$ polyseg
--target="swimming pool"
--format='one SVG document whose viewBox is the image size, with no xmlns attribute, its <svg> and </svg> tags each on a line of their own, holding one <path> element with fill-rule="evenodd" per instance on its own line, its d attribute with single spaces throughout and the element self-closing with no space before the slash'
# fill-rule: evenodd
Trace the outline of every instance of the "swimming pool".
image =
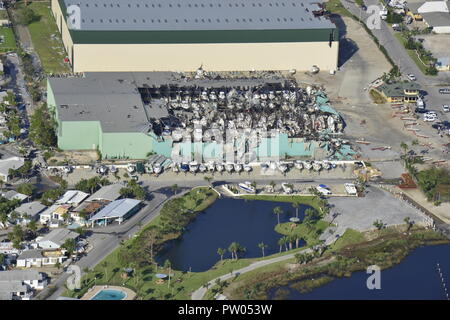
<svg viewBox="0 0 450 320">
<path fill-rule="evenodd" d="M 126 293 L 120 290 L 106 289 L 104 289 L 100 291 L 90 300 L 122 300 L 126 298 Z"/>
</svg>

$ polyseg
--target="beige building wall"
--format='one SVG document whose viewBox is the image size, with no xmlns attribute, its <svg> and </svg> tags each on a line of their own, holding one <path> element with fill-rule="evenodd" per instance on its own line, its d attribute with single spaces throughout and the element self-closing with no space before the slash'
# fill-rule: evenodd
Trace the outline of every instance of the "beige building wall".
<svg viewBox="0 0 450 320">
<path fill-rule="evenodd" d="M 309 42 L 283 43 L 252 43 L 198 44 L 75 44 L 74 51 L 74 72 L 129 71 L 194 71 L 202 65 L 206 70 L 223 71 L 262 70 L 286 70 L 295 69 L 301 71 L 310 69 L 313 65 L 317 65 L 321 70 L 336 70 L 338 61 L 338 42 L 332 42 L 331 48 L 328 42 Z"/>
<path fill-rule="evenodd" d="M 63 43 L 66 50 L 66 52 L 70 60 L 72 61 L 73 42 L 68 29 L 66 21 L 59 5 L 58 0 L 52 0 L 51 6 L 53 14 L 54 17 L 58 28 L 60 32 Z"/>
<path fill-rule="evenodd" d="M 157 71 L 194 71 L 202 65 L 206 70 L 221 71 L 264 70 L 286 70 L 295 69 L 299 71 L 309 70 L 313 65 L 317 65 L 321 70 L 337 70 L 339 41 L 332 42 L 331 48 L 328 41 L 316 42 L 241 43 L 186 44 L 73 44 L 64 16 L 57 0 L 52 0 L 52 11 L 61 34 L 66 51 L 73 66 L 73 72 L 107 72 L 111 71 L 122 72 Z"/>
</svg>

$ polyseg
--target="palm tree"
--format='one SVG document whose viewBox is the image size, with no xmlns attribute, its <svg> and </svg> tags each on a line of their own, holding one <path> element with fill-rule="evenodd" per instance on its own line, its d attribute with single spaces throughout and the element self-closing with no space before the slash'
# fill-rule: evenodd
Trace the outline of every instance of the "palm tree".
<svg viewBox="0 0 450 320">
<path fill-rule="evenodd" d="M 255 190 L 255 194 L 256 192 L 257 185 L 256 181 L 254 181 L 251 183 L 251 187 Z"/>
<path fill-rule="evenodd" d="M 298 210 L 299 206 L 300 206 L 298 202 L 294 202 L 293 204 L 292 202 L 292 206 L 296 211 L 296 218 L 298 218 Z"/>
<path fill-rule="evenodd" d="M 296 248 L 300 247 L 299 246 L 299 242 L 301 238 L 298 234 L 295 234 L 294 237 L 296 245 Z"/>
<path fill-rule="evenodd" d="M 289 250 L 292 250 L 292 244 L 295 240 L 295 235 L 289 235 L 288 238 Z"/>
<path fill-rule="evenodd" d="M 237 260 L 237 257 L 238 243 L 236 242 L 232 242 L 229 247 L 228 250 L 231 254 L 231 258 L 234 259 L 235 259 L 235 256 Z"/>
<path fill-rule="evenodd" d="M 405 224 L 407 224 L 407 231 L 409 231 L 412 226 L 412 222 L 410 218 L 411 217 L 405 217 L 404 220 Z"/>
<path fill-rule="evenodd" d="M 269 246 L 267 245 L 263 242 L 262 242 L 258 244 L 258 246 L 262 251 L 263 258 L 265 255 L 265 249 Z"/>
<path fill-rule="evenodd" d="M 405 155 L 406 155 L 406 151 L 408 147 L 408 145 L 404 142 L 402 141 L 400 144 L 400 146 L 403 150 Z"/>
<path fill-rule="evenodd" d="M 281 207 L 277 206 L 273 209 L 273 213 L 277 215 L 277 220 L 279 225 L 280 223 L 279 215 L 283 213 L 283 211 Z"/>
<path fill-rule="evenodd" d="M 242 246 L 238 243 L 236 242 L 232 242 L 234 243 L 231 243 L 228 249 L 228 251 L 232 253 L 232 259 L 233 257 L 237 260 L 238 258 L 238 252 L 245 252 L 246 250 L 246 248 Z"/>
<path fill-rule="evenodd" d="M 223 260 L 223 256 L 226 252 L 227 250 L 222 248 L 218 248 L 217 250 L 217 254 L 220 255 L 220 259 L 221 261 Z"/>
<path fill-rule="evenodd" d="M 105 273 L 105 281 L 109 281 L 107 279 L 107 271 L 108 263 L 105 259 L 101 265 L 104 269 Z"/>
<path fill-rule="evenodd" d="M 270 182 L 270 186 L 271 186 L 273 190 L 275 190 L 276 184 L 273 180 Z"/>
<path fill-rule="evenodd" d="M 179 186 L 176 184 L 175 184 L 170 187 L 172 192 L 175 194 L 176 194 L 179 189 Z"/>
<path fill-rule="evenodd" d="M 280 251 L 279 249 L 280 254 L 282 251 L 282 246 L 284 245 L 284 241 L 285 241 L 284 237 L 283 237 L 279 239 L 277 243 L 278 243 Z"/>
<path fill-rule="evenodd" d="M 284 236 L 283 239 L 285 240 L 283 240 L 285 247 L 286 251 L 288 251 L 288 246 L 289 238 L 288 236 Z"/>
<path fill-rule="evenodd" d="M 33 220 L 29 222 L 27 228 L 28 226 L 28 228 L 33 234 L 34 235 L 37 229 L 37 224 L 35 220 Z"/>
<path fill-rule="evenodd" d="M 213 177 L 207 176 L 205 176 L 204 179 L 209 185 L 210 183 L 210 187 L 212 187 L 211 183 L 213 179 Z"/>
</svg>

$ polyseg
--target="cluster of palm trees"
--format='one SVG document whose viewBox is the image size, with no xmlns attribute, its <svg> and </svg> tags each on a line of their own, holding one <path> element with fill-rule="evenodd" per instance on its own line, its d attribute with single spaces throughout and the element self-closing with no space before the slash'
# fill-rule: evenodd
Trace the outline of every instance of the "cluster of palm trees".
<svg viewBox="0 0 450 320">
<path fill-rule="evenodd" d="M 314 259 L 322 256 L 324 252 L 328 249 L 328 245 L 327 245 L 323 243 L 315 246 L 312 248 L 312 252 L 311 252 L 298 253 L 294 256 L 298 264 L 306 264 L 310 262 Z"/>
<path fill-rule="evenodd" d="M 226 252 L 230 252 L 231 254 L 231 259 L 237 260 L 238 258 L 238 254 L 247 252 L 246 251 L 246 248 L 241 245 L 237 242 L 233 242 L 229 245 L 228 249 L 223 248 L 219 248 L 217 249 L 217 253 L 220 257 L 222 262 L 224 256 Z"/>
<path fill-rule="evenodd" d="M 293 245 L 295 242 L 295 247 L 298 248 L 299 246 L 300 240 L 302 239 L 299 235 L 295 234 L 291 234 L 293 235 L 288 235 L 284 236 L 278 240 L 279 250 L 279 252 L 282 252 L 283 245 L 285 247 L 286 251 L 291 250 L 293 249 Z"/>
</svg>

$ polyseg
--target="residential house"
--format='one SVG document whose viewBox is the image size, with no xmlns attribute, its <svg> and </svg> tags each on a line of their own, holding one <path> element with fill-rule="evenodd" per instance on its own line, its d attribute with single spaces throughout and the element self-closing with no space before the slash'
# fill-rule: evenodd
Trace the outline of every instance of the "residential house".
<svg viewBox="0 0 450 320">
<path fill-rule="evenodd" d="M 32 269 L 30 270 L 16 270 L 6 271 L 0 272 L 0 282 L 9 282 L 20 281 L 24 284 L 29 286 L 32 290 L 41 290 L 45 288 L 48 284 L 46 274 Z"/>
<path fill-rule="evenodd" d="M 56 204 L 68 205 L 77 206 L 86 199 L 89 195 L 90 194 L 81 191 L 75 190 L 68 190 L 61 198 L 56 201 Z"/>
<path fill-rule="evenodd" d="M 24 194 L 16 192 L 15 190 L 10 190 L 5 193 L 2 194 L 3 197 L 9 200 L 20 200 L 20 202 L 22 202 L 29 198 L 28 197 L 28 196 Z"/>
<path fill-rule="evenodd" d="M 46 206 L 37 201 L 33 201 L 33 202 L 24 203 L 14 210 L 18 213 L 23 217 L 29 218 L 27 219 L 36 221 L 39 220 L 39 217 L 42 212 L 47 208 Z"/>
<path fill-rule="evenodd" d="M 52 226 L 50 225 L 55 224 L 59 227 L 59 221 L 63 221 L 64 219 L 65 214 L 69 212 L 71 205 L 62 205 L 54 204 L 48 208 L 40 214 L 40 222 L 43 224 L 49 224 L 51 228 Z"/>
<path fill-rule="evenodd" d="M 37 240 L 37 242 L 40 248 L 45 249 L 58 249 L 64 244 L 67 239 L 73 239 L 77 240 L 79 238 L 79 234 L 75 232 L 69 230 L 67 229 L 61 228 L 59 229 L 55 229 L 53 230 L 48 234 L 39 240 Z"/>
<path fill-rule="evenodd" d="M 25 162 L 25 160 L 23 157 L 13 156 L 5 159 L 0 159 L 0 177 L 4 182 L 8 182 L 10 179 L 9 170 L 12 169 L 16 170 L 23 166 Z"/>
<path fill-rule="evenodd" d="M 112 184 L 101 187 L 101 188 L 90 196 L 90 197 L 86 199 L 87 202 L 102 201 L 110 201 L 108 202 L 114 201 L 120 198 L 121 196 L 120 191 L 124 186 L 124 185 L 120 183 L 115 183 L 117 184 Z"/>
<path fill-rule="evenodd" d="M 89 202 L 85 201 L 71 211 L 71 216 L 75 221 L 77 223 L 81 225 L 86 225 L 88 220 L 96 213 L 108 203 L 109 202 Z"/>
<path fill-rule="evenodd" d="M 36 249 L 31 250 L 27 250 L 22 252 L 18 257 L 16 261 L 16 266 L 26 268 L 37 267 L 41 267 L 45 266 L 54 265 L 57 263 L 61 263 L 65 260 L 65 256 L 61 250 L 57 250 L 47 251 Z"/>
<path fill-rule="evenodd" d="M 20 250 L 13 247 L 13 242 L 0 242 L 0 253 L 3 254 L 19 254 Z"/>
<path fill-rule="evenodd" d="M 417 83 L 413 82 L 398 82 L 390 84 L 385 83 L 374 89 L 378 91 L 389 103 L 415 103 L 420 95 L 420 87 Z"/>
<path fill-rule="evenodd" d="M 450 1 L 426 1 L 424 2 L 413 2 L 407 4 L 407 9 L 406 14 L 412 17 L 416 21 L 422 21 L 436 33 L 450 33 Z"/>
<path fill-rule="evenodd" d="M 25 284 L 21 281 L 0 281 L 0 300 L 29 300 L 33 297 L 33 292 L 29 286 Z"/>
</svg>

